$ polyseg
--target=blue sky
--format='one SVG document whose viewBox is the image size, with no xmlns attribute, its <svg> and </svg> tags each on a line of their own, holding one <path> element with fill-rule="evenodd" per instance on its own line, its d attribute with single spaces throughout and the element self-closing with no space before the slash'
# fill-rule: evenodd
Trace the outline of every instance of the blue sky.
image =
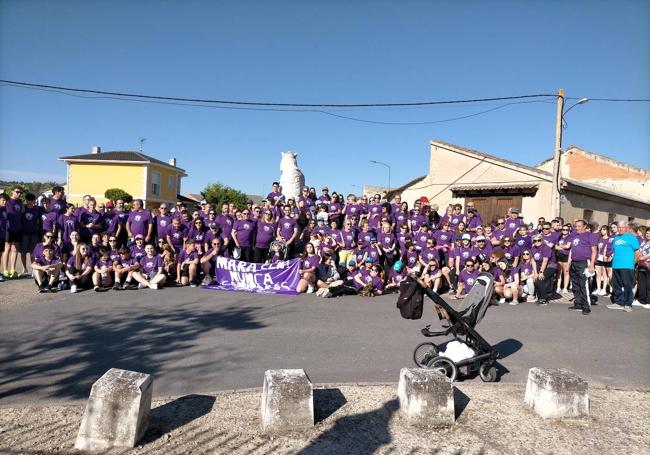
<svg viewBox="0 0 650 455">
<path fill-rule="evenodd" d="M 195 98 L 308 103 L 365 103 L 480 98 L 555 92 L 562 86 L 569 97 L 614 98 L 650 98 L 650 4 L 646 1 L 391 1 L 55 1 L 0 1 L 0 79 L 122 92 Z M 354 185 L 387 184 L 386 168 L 368 163 L 372 159 L 391 164 L 393 187 L 427 172 L 429 139 L 439 139 L 531 165 L 551 156 L 554 142 L 555 104 L 547 102 L 517 104 L 464 120 L 424 125 L 381 125 L 346 120 L 314 112 L 277 112 L 205 108 L 83 98 L 0 85 L 0 178 L 31 180 L 65 176 L 65 166 L 56 157 L 89 152 L 94 144 L 106 150 L 136 150 L 139 137 L 146 137 L 144 152 L 165 161 L 173 155 L 190 176 L 183 183 L 183 192 L 197 192 L 210 182 L 220 181 L 249 193 L 266 194 L 279 173 L 280 152 L 290 150 L 299 153 L 299 164 L 311 186 L 329 185 L 331 191 L 360 192 Z M 563 145 L 571 144 L 650 169 L 650 103 L 609 103 L 592 101 L 569 112 Z M 382 122 L 427 122 L 467 115 L 499 106 L 504 102 L 419 108 L 328 110 L 341 115 Z"/>
</svg>

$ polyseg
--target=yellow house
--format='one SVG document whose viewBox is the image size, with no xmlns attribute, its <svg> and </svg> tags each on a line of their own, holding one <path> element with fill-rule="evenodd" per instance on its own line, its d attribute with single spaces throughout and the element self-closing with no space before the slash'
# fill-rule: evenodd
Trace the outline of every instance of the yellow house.
<svg viewBox="0 0 650 455">
<path fill-rule="evenodd" d="M 91 154 L 65 156 L 58 159 L 67 163 L 67 200 L 77 205 L 81 204 L 84 194 L 89 194 L 96 198 L 98 202 L 105 202 L 104 192 L 110 188 L 119 188 L 132 195 L 134 199 L 142 199 L 146 207 L 150 208 L 156 206 L 162 202 L 173 203 L 181 192 L 181 178 L 187 176 L 184 170 L 176 166 L 176 159 L 172 158 L 165 162 L 135 151 L 111 151 L 103 152 L 100 147 L 93 147 Z"/>
</svg>

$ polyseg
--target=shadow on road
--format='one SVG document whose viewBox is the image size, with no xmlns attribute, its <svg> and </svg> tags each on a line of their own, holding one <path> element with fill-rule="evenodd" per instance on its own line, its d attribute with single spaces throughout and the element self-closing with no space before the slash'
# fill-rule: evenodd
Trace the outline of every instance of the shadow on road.
<svg viewBox="0 0 650 455">
<path fill-rule="evenodd" d="M 4 339 L 0 353 L 0 399 L 46 387 L 50 390 L 48 396 L 52 398 L 78 399 L 87 397 L 92 383 L 112 367 L 143 372 L 156 375 L 162 364 L 192 346 L 200 335 L 215 329 L 228 330 L 251 330 L 263 328 L 265 324 L 255 319 L 255 312 L 263 307 L 246 307 L 230 306 L 215 310 L 201 310 L 189 307 L 183 307 L 167 310 L 163 308 L 154 313 L 119 315 L 96 315 L 93 311 L 68 323 L 47 327 L 29 342 L 11 344 Z M 212 364 L 212 368 L 219 368 L 218 361 Z M 236 353 L 226 360 L 236 360 Z"/>
<path fill-rule="evenodd" d="M 455 419 L 458 420 L 468 405 L 471 400 L 466 394 L 456 387 L 454 387 L 453 392 L 455 408 Z"/>
</svg>

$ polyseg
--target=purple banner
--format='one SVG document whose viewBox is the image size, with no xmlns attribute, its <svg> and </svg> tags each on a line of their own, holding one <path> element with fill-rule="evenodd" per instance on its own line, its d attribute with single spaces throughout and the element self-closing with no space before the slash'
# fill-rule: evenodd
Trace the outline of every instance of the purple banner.
<svg viewBox="0 0 650 455">
<path fill-rule="evenodd" d="M 208 289 L 251 292 L 296 295 L 296 290 L 300 277 L 299 273 L 301 265 L 300 259 L 294 259 L 273 264 L 255 264 L 217 256 L 215 277 L 218 284 L 207 286 Z"/>
</svg>

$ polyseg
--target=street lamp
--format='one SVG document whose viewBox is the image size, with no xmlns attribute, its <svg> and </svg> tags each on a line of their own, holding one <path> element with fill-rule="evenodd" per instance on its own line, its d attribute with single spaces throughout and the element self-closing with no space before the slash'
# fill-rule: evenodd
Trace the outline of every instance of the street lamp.
<svg viewBox="0 0 650 455">
<path fill-rule="evenodd" d="M 385 166 L 388 170 L 388 192 L 392 191 L 391 190 L 391 169 L 390 165 L 386 164 L 386 163 L 374 160 L 370 160 L 371 163 Z"/>
<path fill-rule="evenodd" d="M 566 110 L 564 110 L 564 89 L 559 89 L 557 97 L 556 126 L 555 146 L 553 163 L 552 186 L 551 211 L 554 217 L 560 217 L 560 165 L 562 141 L 562 133 L 564 120 L 564 116 L 572 109 L 578 105 L 584 104 L 588 102 L 589 98 L 582 98 Z"/>
</svg>

